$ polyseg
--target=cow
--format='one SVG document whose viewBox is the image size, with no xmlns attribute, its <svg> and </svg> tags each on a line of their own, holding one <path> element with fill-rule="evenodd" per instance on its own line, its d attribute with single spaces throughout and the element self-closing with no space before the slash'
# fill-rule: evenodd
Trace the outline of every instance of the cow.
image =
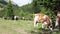
<svg viewBox="0 0 60 34">
<path fill-rule="evenodd" d="M 47 15 L 43 14 L 34 14 L 34 27 L 38 26 L 38 23 L 42 23 L 42 27 L 43 29 L 45 25 L 45 28 L 50 28 L 48 29 L 52 30 L 52 21 Z"/>
<path fill-rule="evenodd" d="M 31 18 L 23 17 L 22 16 L 22 20 L 31 20 Z"/>
<path fill-rule="evenodd" d="M 14 16 L 13 15 L 12 20 L 18 20 L 18 16 Z"/>
<path fill-rule="evenodd" d="M 26 17 L 22 17 L 22 20 L 26 20 Z"/>
<path fill-rule="evenodd" d="M 8 17 L 3 17 L 3 20 L 8 20 L 10 18 Z"/>
</svg>

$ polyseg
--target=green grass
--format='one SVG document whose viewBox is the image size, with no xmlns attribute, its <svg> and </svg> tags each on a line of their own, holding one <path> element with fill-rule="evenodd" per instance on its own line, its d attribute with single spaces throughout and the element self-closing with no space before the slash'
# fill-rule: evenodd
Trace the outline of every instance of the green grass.
<svg viewBox="0 0 60 34">
<path fill-rule="evenodd" d="M 0 34 L 60 34 L 60 32 L 53 32 L 42 29 L 40 29 L 41 27 L 41 23 L 38 24 L 38 27 L 34 28 L 33 25 L 33 21 L 26 20 L 28 21 L 20 20 L 16 20 L 18 21 L 12 20 L 0 20 Z"/>
<path fill-rule="evenodd" d="M 33 25 L 32 21 L 28 21 L 20 20 L 17 21 L 13 20 L 0 20 L 0 34 L 4 33 L 5 34 L 25 34 L 23 33 L 27 34 L 28 32 L 27 31 L 31 29 L 32 27 L 33 29 L 33 27 L 32 23 Z"/>
</svg>

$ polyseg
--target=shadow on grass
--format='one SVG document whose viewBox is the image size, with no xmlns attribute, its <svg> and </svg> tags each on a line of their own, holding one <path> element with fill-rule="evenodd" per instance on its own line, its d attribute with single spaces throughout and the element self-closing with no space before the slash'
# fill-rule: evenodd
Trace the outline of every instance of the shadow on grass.
<svg viewBox="0 0 60 34">
<path fill-rule="evenodd" d="M 44 29 L 41 28 L 37 29 L 31 30 L 31 34 L 60 34 L 60 30 L 59 32 L 50 31 L 49 29 Z"/>
</svg>

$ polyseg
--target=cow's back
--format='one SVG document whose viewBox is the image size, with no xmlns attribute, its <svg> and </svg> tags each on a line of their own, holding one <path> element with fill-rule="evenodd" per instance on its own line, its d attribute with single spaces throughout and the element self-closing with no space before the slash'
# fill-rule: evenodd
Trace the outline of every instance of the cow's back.
<svg viewBox="0 0 60 34">
<path fill-rule="evenodd" d="M 36 17 L 37 15 L 38 17 L 37 19 L 39 23 L 42 22 L 40 23 L 47 22 L 49 25 L 51 21 L 49 20 L 51 20 L 47 15 L 43 14 L 37 14 L 33 15 Z"/>
</svg>

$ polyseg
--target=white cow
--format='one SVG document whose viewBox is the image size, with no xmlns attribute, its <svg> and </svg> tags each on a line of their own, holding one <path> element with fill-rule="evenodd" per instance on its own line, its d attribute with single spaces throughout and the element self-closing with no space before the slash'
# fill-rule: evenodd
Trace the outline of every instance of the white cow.
<svg viewBox="0 0 60 34">
<path fill-rule="evenodd" d="M 48 28 L 47 27 L 51 30 L 53 29 L 49 26 L 52 26 L 52 21 L 51 20 L 47 15 L 43 14 L 34 14 L 34 27 L 38 26 L 38 23 L 42 23 L 42 27 L 43 29 L 45 25 L 46 27 L 44 28 Z"/>
</svg>

